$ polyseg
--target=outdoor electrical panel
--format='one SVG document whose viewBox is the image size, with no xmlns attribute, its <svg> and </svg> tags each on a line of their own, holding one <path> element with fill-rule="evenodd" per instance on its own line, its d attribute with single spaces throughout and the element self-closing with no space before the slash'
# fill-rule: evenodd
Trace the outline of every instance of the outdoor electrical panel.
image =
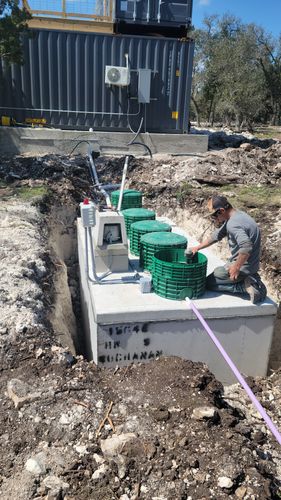
<svg viewBox="0 0 281 500">
<path fill-rule="evenodd" d="M 138 69 L 138 102 L 141 103 L 146 103 L 144 104 L 150 103 L 150 99 L 151 77 L 151 69 Z"/>
</svg>

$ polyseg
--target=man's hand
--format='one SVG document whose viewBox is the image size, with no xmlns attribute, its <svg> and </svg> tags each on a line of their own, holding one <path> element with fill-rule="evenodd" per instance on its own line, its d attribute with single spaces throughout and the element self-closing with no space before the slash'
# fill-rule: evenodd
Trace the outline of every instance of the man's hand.
<svg viewBox="0 0 281 500">
<path fill-rule="evenodd" d="M 238 267 L 236 263 L 234 263 L 229 267 L 228 272 L 231 280 L 236 280 L 238 277 L 240 272 L 240 268 Z"/>
<path fill-rule="evenodd" d="M 192 252 L 194 256 L 201 248 L 201 245 L 199 245 L 195 247 L 191 247 L 190 249 Z"/>
<path fill-rule="evenodd" d="M 238 256 L 237 260 L 231 264 L 228 270 L 231 280 L 233 280 L 237 279 L 240 272 L 241 267 L 247 262 L 250 254 L 243 253 L 239 253 Z"/>
</svg>

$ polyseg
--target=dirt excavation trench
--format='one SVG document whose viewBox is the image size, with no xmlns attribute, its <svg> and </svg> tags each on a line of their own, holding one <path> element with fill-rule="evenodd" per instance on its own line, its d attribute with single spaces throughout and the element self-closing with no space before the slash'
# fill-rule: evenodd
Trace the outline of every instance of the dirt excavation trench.
<svg viewBox="0 0 281 500">
<path fill-rule="evenodd" d="M 147 364 L 137 364 L 124 368 L 101 369 L 88 361 L 83 342 L 76 230 L 79 203 L 85 196 L 94 195 L 86 159 L 79 155 L 71 157 L 48 155 L 40 157 L 19 156 L 0 159 L 0 233 L 1 243 L 0 294 L 1 306 L 0 329 L 1 355 L 0 400 L 0 499 L 133 500 L 178 500 L 239 498 L 248 499 L 278 499 L 281 495 L 280 478 L 281 473 L 280 448 L 238 384 L 223 388 L 204 364 L 173 358 L 159 358 Z M 209 226 L 204 214 L 204 202 L 212 190 L 224 190 L 265 225 L 262 271 L 274 299 L 280 301 L 280 243 L 277 213 L 281 208 L 277 203 L 280 176 L 275 167 L 280 150 L 278 144 L 265 149 L 255 146 L 255 154 L 263 168 L 251 167 L 253 150 L 240 152 L 241 190 L 246 188 L 250 178 L 260 185 L 253 200 L 246 191 L 238 191 L 234 184 L 219 185 L 221 154 L 231 162 L 229 149 L 196 160 L 198 170 L 190 159 L 177 159 L 169 157 L 130 159 L 128 186 L 144 192 L 144 205 L 168 217 L 198 238 Z M 271 357 L 271 370 L 267 378 L 246 379 L 276 425 L 281 428 L 280 326 L 277 325 Z M 120 182 L 125 158 L 100 158 L 97 167 L 102 182 Z M 238 170 L 238 148 L 231 152 Z M 217 249 L 225 257 L 226 247 Z M 205 183 L 212 174 L 213 185 Z"/>
</svg>

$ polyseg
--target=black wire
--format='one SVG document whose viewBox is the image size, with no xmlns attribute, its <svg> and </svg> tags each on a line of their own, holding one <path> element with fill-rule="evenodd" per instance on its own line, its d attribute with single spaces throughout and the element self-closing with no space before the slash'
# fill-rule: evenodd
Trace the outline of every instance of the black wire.
<svg viewBox="0 0 281 500">
<path fill-rule="evenodd" d="M 70 155 L 74 152 L 77 147 L 82 143 L 88 143 L 86 144 L 90 145 L 90 142 L 86 140 L 82 140 L 78 142 L 75 146 L 70 153 Z"/>
<path fill-rule="evenodd" d="M 139 145 L 145 148 L 149 153 L 151 158 L 153 157 L 152 154 L 151 149 L 145 144 L 141 142 L 131 142 L 130 145 Z"/>
</svg>

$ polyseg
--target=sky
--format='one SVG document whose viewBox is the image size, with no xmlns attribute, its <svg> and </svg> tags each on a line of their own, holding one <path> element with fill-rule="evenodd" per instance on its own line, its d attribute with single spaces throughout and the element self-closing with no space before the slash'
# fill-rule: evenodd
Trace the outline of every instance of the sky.
<svg viewBox="0 0 281 500">
<path fill-rule="evenodd" d="M 278 37 L 281 33 L 281 0 L 198 0 L 193 0 L 193 8 L 192 23 L 196 29 L 201 27 L 203 18 L 207 15 L 217 14 L 220 16 L 226 13 L 228 14 L 232 14 L 241 19 L 244 24 L 253 23 L 263 27 L 266 31 L 272 33 L 273 37 Z"/>
</svg>

